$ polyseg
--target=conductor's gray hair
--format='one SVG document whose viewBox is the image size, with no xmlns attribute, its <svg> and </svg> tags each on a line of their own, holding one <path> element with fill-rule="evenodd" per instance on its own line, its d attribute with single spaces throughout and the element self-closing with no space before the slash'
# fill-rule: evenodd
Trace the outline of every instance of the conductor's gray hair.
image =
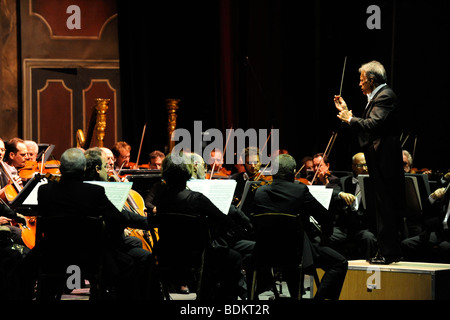
<svg viewBox="0 0 450 320">
<path fill-rule="evenodd" d="M 367 79 L 373 79 L 375 84 L 378 85 L 382 84 L 387 82 L 387 78 L 385 69 L 383 65 L 379 62 L 374 60 L 370 62 L 363 64 L 359 69 L 360 74 L 363 70 L 366 74 Z"/>
</svg>

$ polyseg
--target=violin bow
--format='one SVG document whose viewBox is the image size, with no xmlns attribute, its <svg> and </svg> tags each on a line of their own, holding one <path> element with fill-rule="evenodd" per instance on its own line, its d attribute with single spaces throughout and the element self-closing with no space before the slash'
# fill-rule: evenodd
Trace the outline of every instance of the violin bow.
<svg viewBox="0 0 450 320">
<path fill-rule="evenodd" d="M 331 148 L 334 144 L 335 138 L 336 140 L 337 133 L 335 133 L 333 132 L 331 137 L 326 148 L 322 158 L 320 162 L 318 167 L 320 168 L 322 163 L 323 163 L 324 157 L 327 156 L 328 158 L 328 155 L 331 150 Z M 311 182 L 312 185 L 314 183 L 316 178 L 319 171 L 320 170 L 316 170 L 315 174 Z"/>
<path fill-rule="evenodd" d="M 269 140 L 271 136 L 271 132 L 270 132 L 267 138 L 263 147 L 260 151 L 260 154 L 262 154 L 262 153 L 265 149 Z"/>
<path fill-rule="evenodd" d="M 412 159 L 413 161 L 414 162 L 416 150 L 417 141 L 418 137 L 417 134 L 415 135 L 414 144 L 412 156 Z M 413 163 L 411 164 L 411 168 L 413 167 Z"/>
<path fill-rule="evenodd" d="M 138 167 L 141 151 L 143 143 L 147 123 L 145 123 L 142 134 L 141 139 L 139 150 L 136 163 L 136 168 L 134 169 L 138 169 Z"/>
<path fill-rule="evenodd" d="M 44 150 L 43 155 L 41 159 L 41 163 L 40 174 L 43 174 L 43 170 L 44 166 L 45 155 L 47 150 Z"/>
<path fill-rule="evenodd" d="M 215 167 L 215 163 L 214 163 L 212 168 L 209 180 L 212 180 L 213 175 Z"/>
<path fill-rule="evenodd" d="M 266 170 L 268 166 L 271 162 L 270 160 L 263 169 L 264 170 L 260 170 L 260 172 L 259 172 L 257 177 L 253 180 L 255 181 L 259 181 L 259 180 L 261 177 L 262 173 Z"/>
<path fill-rule="evenodd" d="M 297 176 L 305 166 L 305 165 L 304 163 L 296 173 L 294 177 L 298 177 Z"/>
<path fill-rule="evenodd" d="M 231 133 L 233 126 L 231 126 L 229 131 L 227 139 L 224 147 L 223 154 L 222 156 L 225 157 L 225 152 L 226 154 L 227 147 L 231 134 Z"/>
</svg>

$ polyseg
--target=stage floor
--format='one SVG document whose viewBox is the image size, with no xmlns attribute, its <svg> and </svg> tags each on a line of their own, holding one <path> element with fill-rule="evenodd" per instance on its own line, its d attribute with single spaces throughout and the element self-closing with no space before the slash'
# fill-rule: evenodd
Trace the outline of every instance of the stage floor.
<svg viewBox="0 0 450 320">
<path fill-rule="evenodd" d="M 387 265 L 378 265 L 370 264 L 364 260 L 350 260 L 346 278 L 341 293 L 340 300 L 450 300 L 450 264 L 443 264 L 419 262 L 411 262 L 403 261 Z M 63 295 L 62 300 L 89 300 L 89 287 L 74 290 L 69 294 Z M 196 300 L 196 293 L 185 294 L 171 293 L 172 300 Z M 288 298 L 290 296 L 285 282 L 280 282 L 277 287 L 281 290 L 281 297 Z M 272 300 L 274 296 L 273 292 L 267 291 L 259 295 L 259 300 Z M 305 275 L 305 288 L 309 288 L 314 287 L 312 278 Z M 303 297 L 305 299 L 312 299 L 313 295 L 312 291 L 306 291 Z M 318 270 L 319 277 L 322 277 L 324 271 Z"/>
</svg>

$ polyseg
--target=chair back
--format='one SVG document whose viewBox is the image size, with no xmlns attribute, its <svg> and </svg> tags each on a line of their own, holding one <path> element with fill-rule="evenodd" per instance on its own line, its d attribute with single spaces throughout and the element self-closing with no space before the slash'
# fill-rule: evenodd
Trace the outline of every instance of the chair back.
<svg viewBox="0 0 450 320">
<path fill-rule="evenodd" d="M 189 282 L 189 288 L 194 290 L 197 295 L 197 300 L 203 300 L 206 283 L 206 275 L 204 271 L 207 259 L 207 252 L 210 245 L 210 232 L 207 221 L 207 217 L 197 215 L 193 215 L 178 213 L 160 213 L 153 216 L 149 217 L 149 224 L 153 227 L 158 229 L 158 241 L 154 244 L 153 254 L 155 257 L 161 280 L 164 295 L 166 299 L 171 299 L 168 288 L 172 282 L 177 283 L 182 280 L 185 284 Z"/>
<path fill-rule="evenodd" d="M 149 220 L 151 225 L 158 229 L 158 234 L 159 238 L 154 247 L 154 253 L 160 266 L 171 265 L 175 263 L 182 268 L 190 266 L 197 266 L 200 262 L 200 258 L 206 249 L 209 243 L 210 237 L 209 229 L 207 223 L 207 218 L 203 216 L 178 213 L 162 213 L 156 215 Z"/>
<path fill-rule="evenodd" d="M 286 213 L 265 213 L 261 214 L 254 214 L 250 217 L 255 228 L 255 232 L 256 240 L 254 252 L 256 266 L 274 267 L 299 266 L 302 262 L 304 235 L 304 230 L 301 221 L 300 216 Z"/>
<path fill-rule="evenodd" d="M 38 216 L 36 224 L 36 244 L 44 261 L 47 266 L 54 264 L 62 266 L 70 265 L 89 266 L 98 268 L 101 263 L 102 251 L 105 245 L 105 237 L 104 222 L 102 217 L 78 216 L 70 215 L 60 215 L 56 216 Z"/>
</svg>

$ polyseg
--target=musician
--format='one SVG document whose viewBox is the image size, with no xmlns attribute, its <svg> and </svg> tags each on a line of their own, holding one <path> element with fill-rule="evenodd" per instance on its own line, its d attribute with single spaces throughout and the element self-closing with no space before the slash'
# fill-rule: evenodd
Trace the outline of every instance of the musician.
<svg viewBox="0 0 450 320">
<path fill-rule="evenodd" d="M 9 140 L 6 144 L 6 149 L 4 157 L 4 161 L 6 166 L 14 180 L 17 182 L 20 187 L 24 187 L 24 182 L 19 175 L 18 171 L 26 165 L 26 161 L 29 161 L 28 151 L 27 147 L 22 139 L 16 137 Z"/>
<path fill-rule="evenodd" d="M 20 280 L 20 276 L 17 272 L 23 260 L 23 255 L 20 251 L 20 247 L 11 240 L 11 230 L 5 226 L 0 225 L 0 277 L 2 281 L 0 281 L 0 301 L 13 301 L 21 299 L 21 293 L 18 284 Z"/>
<path fill-rule="evenodd" d="M 133 263 L 136 274 L 132 277 L 134 284 L 129 285 L 135 287 L 133 290 L 137 290 L 144 295 L 139 298 L 149 297 L 150 292 L 146 292 L 149 288 L 150 275 L 152 259 L 150 252 L 142 248 L 142 241 L 135 237 L 127 236 L 122 224 L 114 227 L 111 233 L 114 233 L 114 243 L 117 249 L 129 256 L 133 259 Z M 101 148 L 93 147 L 84 152 L 86 160 L 85 181 L 108 181 L 108 166 L 107 162 L 108 154 Z M 139 229 L 148 229 L 147 218 L 131 211 L 124 207 L 122 211 L 139 225 Z"/>
<path fill-rule="evenodd" d="M 161 170 L 161 168 L 162 162 L 165 157 L 165 154 L 162 152 L 158 150 L 153 150 L 149 155 L 149 168 L 155 170 Z"/>
<path fill-rule="evenodd" d="M 37 160 L 37 156 L 39 152 L 39 148 L 36 142 L 35 142 L 31 140 L 24 140 L 24 142 L 27 147 L 29 161 L 35 161 Z"/>
<path fill-rule="evenodd" d="M 201 193 L 190 190 L 186 188 L 186 183 L 192 176 L 192 167 L 191 160 L 185 154 L 176 155 L 182 157 L 181 161 L 176 161 L 172 159 L 175 155 L 169 154 L 164 159 L 162 165 L 162 175 L 165 182 L 164 187 L 160 189 L 158 193 L 155 197 L 154 203 L 158 209 L 156 215 L 148 215 L 150 226 L 156 217 L 165 213 L 180 213 L 207 216 L 210 225 L 213 238 L 224 237 L 229 229 L 234 226 L 234 222 L 229 216 L 224 214 L 205 196 Z M 241 255 L 236 251 L 230 248 L 222 248 L 225 250 L 211 250 L 208 257 L 209 265 L 209 269 L 204 271 L 211 275 L 214 274 L 220 284 L 214 298 L 228 300 L 237 300 L 239 292 L 239 281 L 241 277 Z"/>
<path fill-rule="evenodd" d="M 253 240 L 253 227 L 249 218 L 238 208 L 235 205 L 231 204 L 227 215 L 232 218 L 235 224 L 232 228 L 228 230 L 226 240 L 229 246 L 240 253 L 242 257 L 243 270 L 249 271 L 250 267 L 250 261 L 253 251 L 255 243 Z M 186 155 L 190 157 L 192 165 L 192 179 L 205 179 L 206 164 L 201 156 L 195 153 L 186 153 Z M 241 282 L 240 288 L 243 288 L 241 297 L 245 297 L 247 293 L 247 287 L 246 282 Z"/>
<path fill-rule="evenodd" d="M 242 198 L 246 182 L 249 181 L 253 181 L 256 179 L 260 178 L 260 172 L 261 162 L 260 160 L 259 149 L 256 147 L 251 146 L 244 149 L 241 155 L 241 159 L 243 160 L 243 164 L 245 171 L 237 173 L 230 177 L 238 182 L 237 183 L 234 195 L 234 199 L 233 204 L 237 205 Z M 248 215 L 249 213 L 244 208 L 240 208 Z"/>
<path fill-rule="evenodd" d="M 9 183 L 12 183 L 9 181 L 7 176 L 3 170 L 3 167 L 0 167 L 0 188 L 1 186 L 0 193 L 0 197 L 3 199 L 5 199 L 5 195 L 4 194 L 5 190 L 5 186 Z M 3 163 L 5 152 L 6 151 L 4 142 L 0 137 L 0 161 L 2 161 Z"/>
<path fill-rule="evenodd" d="M 409 173 L 411 172 L 413 160 L 411 154 L 406 150 L 402 150 L 403 164 L 403 166 L 405 173 Z"/>
<path fill-rule="evenodd" d="M 325 185 L 326 188 L 332 188 L 333 190 L 328 210 L 334 218 L 334 223 L 333 232 L 329 239 L 320 238 L 320 241 L 325 241 L 334 249 L 343 254 L 345 253 L 345 244 L 347 240 L 347 235 L 340 224 L 341 217 L 345 215 L 344 208 L 350 204 L 355 200 L 354 194 L 343 191 L 340 183 L 340 179 L 336 176 L 334 176 L 330 170 L 331 163 L 328 156 L 327 156 L 322 153 L 318 153 L 313 156 L 313 172 L 306 178 L 314 185 Z"/>
<path fill-rule="evenodd" d="M 273 183 L 261 186 L 256 190 L 254 202 L 254 213 L 277 213 L 300 214 L 303 225 L 309 224 L 309 217 L 312 216 L 320 223 L 325 237 L 331 235 L 332 229 L 332 216 L 311 194 L 305 184 L 300 184 L 294 183 L 294 178 L 296 166 L 295 160 L 292 156 L 285 154 L 277 156 L 274 161 L 278 162 L 278 172 L 273 175 Z M 338 299 L 345 279 L 348 263 L 344 256 L 330 248 L 311 241 L 308 235 L 305 235 L 305 240 L 303 260 L 303 267 L 307 273 L 312 268 L 322 268 L 325 272 L 318 290 L 314 299 Z M 291 295 L 296 295 L 294 290 Z"/>
<path fill-rule="evenodd" d="M 340 120 L 349 125 L 350 130 L 356 133 L 361 147 L 365 155 L 370 170 L 369 174 L 371 183 L 375 194 L 378 223 L 377 234 L 379 254 L 370 260 L 371 263 L 389 264 L 401 260 L 400 234 L 405 205 L 405 182 L 400 141 L 400 110 L 397 104 L 397 97 L 394 92 L 386 83 L 387 79 L 385 70 L 382 64 L 377 61 L 372 61 L 362 65 L 360 69 L 360 85 L 363 94 L 367 95 L 368 102 L 361 117 L 355 117 L 341 96 L 334 96 L 335 106 L 339 112 L 337 116 Z"/>
<path fill-rule="evenodd" d="M 333 235 L 330 241 L 334 241 L 333 237 L 343 237 L 340 241 L 348 243 L 356 243 L 356 253 L 348 253 L 355 254 L 354 259 L 364 259 L 368 260 L 375 256 L 377 248 L 375 213 L 370 208 L 365 209 L 362 202 L 362 194 L 358 180 L 358 176 L 362 174 L 368 174 L 368 169 L 364 154 L 360 152 L 356 154 L 352 157 L 352 165 L 353 175 L 341 178 L 341 189 L 346 192 L 351 196 L 343 198 L 345 202 L 343 208 L 336 220 Z"/>
<path fill-rule="evenodd" d="M 313 157 L 309 156 L 304 156 L 301 161 L 301 167 L 300 174 L 296 176 L 300 178 L 306 178 L 309 176 L 314 174 L 314 168 L 313 161 Z"/>
<path fill-rule="evenodd" d="M 142 285 L 137 287 L 133 278 L 136 274 L 134 261 L 123 248 L 124 227 L 143 228 L 147 226 L 145 217 L 124 211 L 119 211 L 110 201 L 106 195 L 103 187 L 89 183 L 84 183 L 86 163 L 86 158 L 81 150 L 74 148 L 70 148 L 63 153 L 60 159 L 61 182 L 50 182 L 38 188 L 38 205 L 39 215 L 49 217 L 62 214 L 71 215 L 79 215 L 96 217 L 101 216 L 105 220 L 107 240 L 105 250 L 108 254 L 109 262 L 104 264 L 104 276 L 115 286 L 118 299 L 140 299 Z M 39 253 L 41 243 L 37 243 L 27 256 L 27 260 L 23 267 L 22 276 L 25 282 L 22 287 L 25 289 L 24 298 L 29 299 L 33 298 L 34 279 L 37 270 Z M 105 177 L 106 162 L 99 156 L 99 164 L 91 166 L 92 170 L 98 172 L 98 177 Z M 64 240 L 55 245 L 60 245 L 62 253 L 64 249 Z M 137 279 L 143 283 L 149 278 Z M 85 236 L 80 229 L 80 237 Z M 88 173 L 90 177 L 94 175 Z"/>
<path fill-rule="evenodd" d="M 10 224 L 13 222 L 21 223 L 26 225 L 26 220 L 24 216 L 14 211 L 8 206 L 0 202 L 0 225 L 9 229 L 11 236 L 12 241 L 17 244 L 24 246 L 21 236 L 21 229 Z M 23 248 L 26 250 L 21 253 L 25 254 L 28 252 L 27 248 Z"/>
<path fill-rule="evenodd" d="M 105 147 L 100 147 L 101 150 L 106 160 L 107 168 L 108 173 L 112 173 L 112 172 L 114 169 L 114 163 L 115 159 L 114 155 L 110 149 Z"/>
<path fill-rule="evenodd" d="M 313 185 L 324 185 L 331 188 L 336 187 L 339 183 L 339 178 L 333 175 L 330 171 L 330 161 L 328 156 L 322 153 L 318 153 L 313 156 L 313 173 L 312 171 L 308 177 L 307 175 L 307 180 L 311 181 Z"/>
<path fill-rule="evenodd" d="M 450 232 L 449 228 L 450 202 L 450 192 L 444 187 L 438 189 L 431 193 L 424 205 L 423 213 L 424 217 L 424 229 L 419 235 L 405 239 L 401 242 L 403 257 L 408 261 L 421 261 L 437 263 L 450 263 Z"/>
<path fill-rule="evenodd" d="M 127 142 L 123 141 L 120 141 L 115 143 L 111 150 L 115 158 L 115 168 L 117 169 L 128 168 L 128 166 L 130 158 L 131 151 L 131 147 Z"/>
<path fill-rule="evenodd" d="M 210 173 L 214 175 L 214 174 L 227 176 L 231 175 L 231 170 L 227 170 L 223 165 L 224 163 L 224 159 L 223 152 L 219 149 L 216 148 L 211 151 L 208 161 L 207 159 L 208 168 L 211 172 L 213 170 L 215 171 Z"/>
</svg>

